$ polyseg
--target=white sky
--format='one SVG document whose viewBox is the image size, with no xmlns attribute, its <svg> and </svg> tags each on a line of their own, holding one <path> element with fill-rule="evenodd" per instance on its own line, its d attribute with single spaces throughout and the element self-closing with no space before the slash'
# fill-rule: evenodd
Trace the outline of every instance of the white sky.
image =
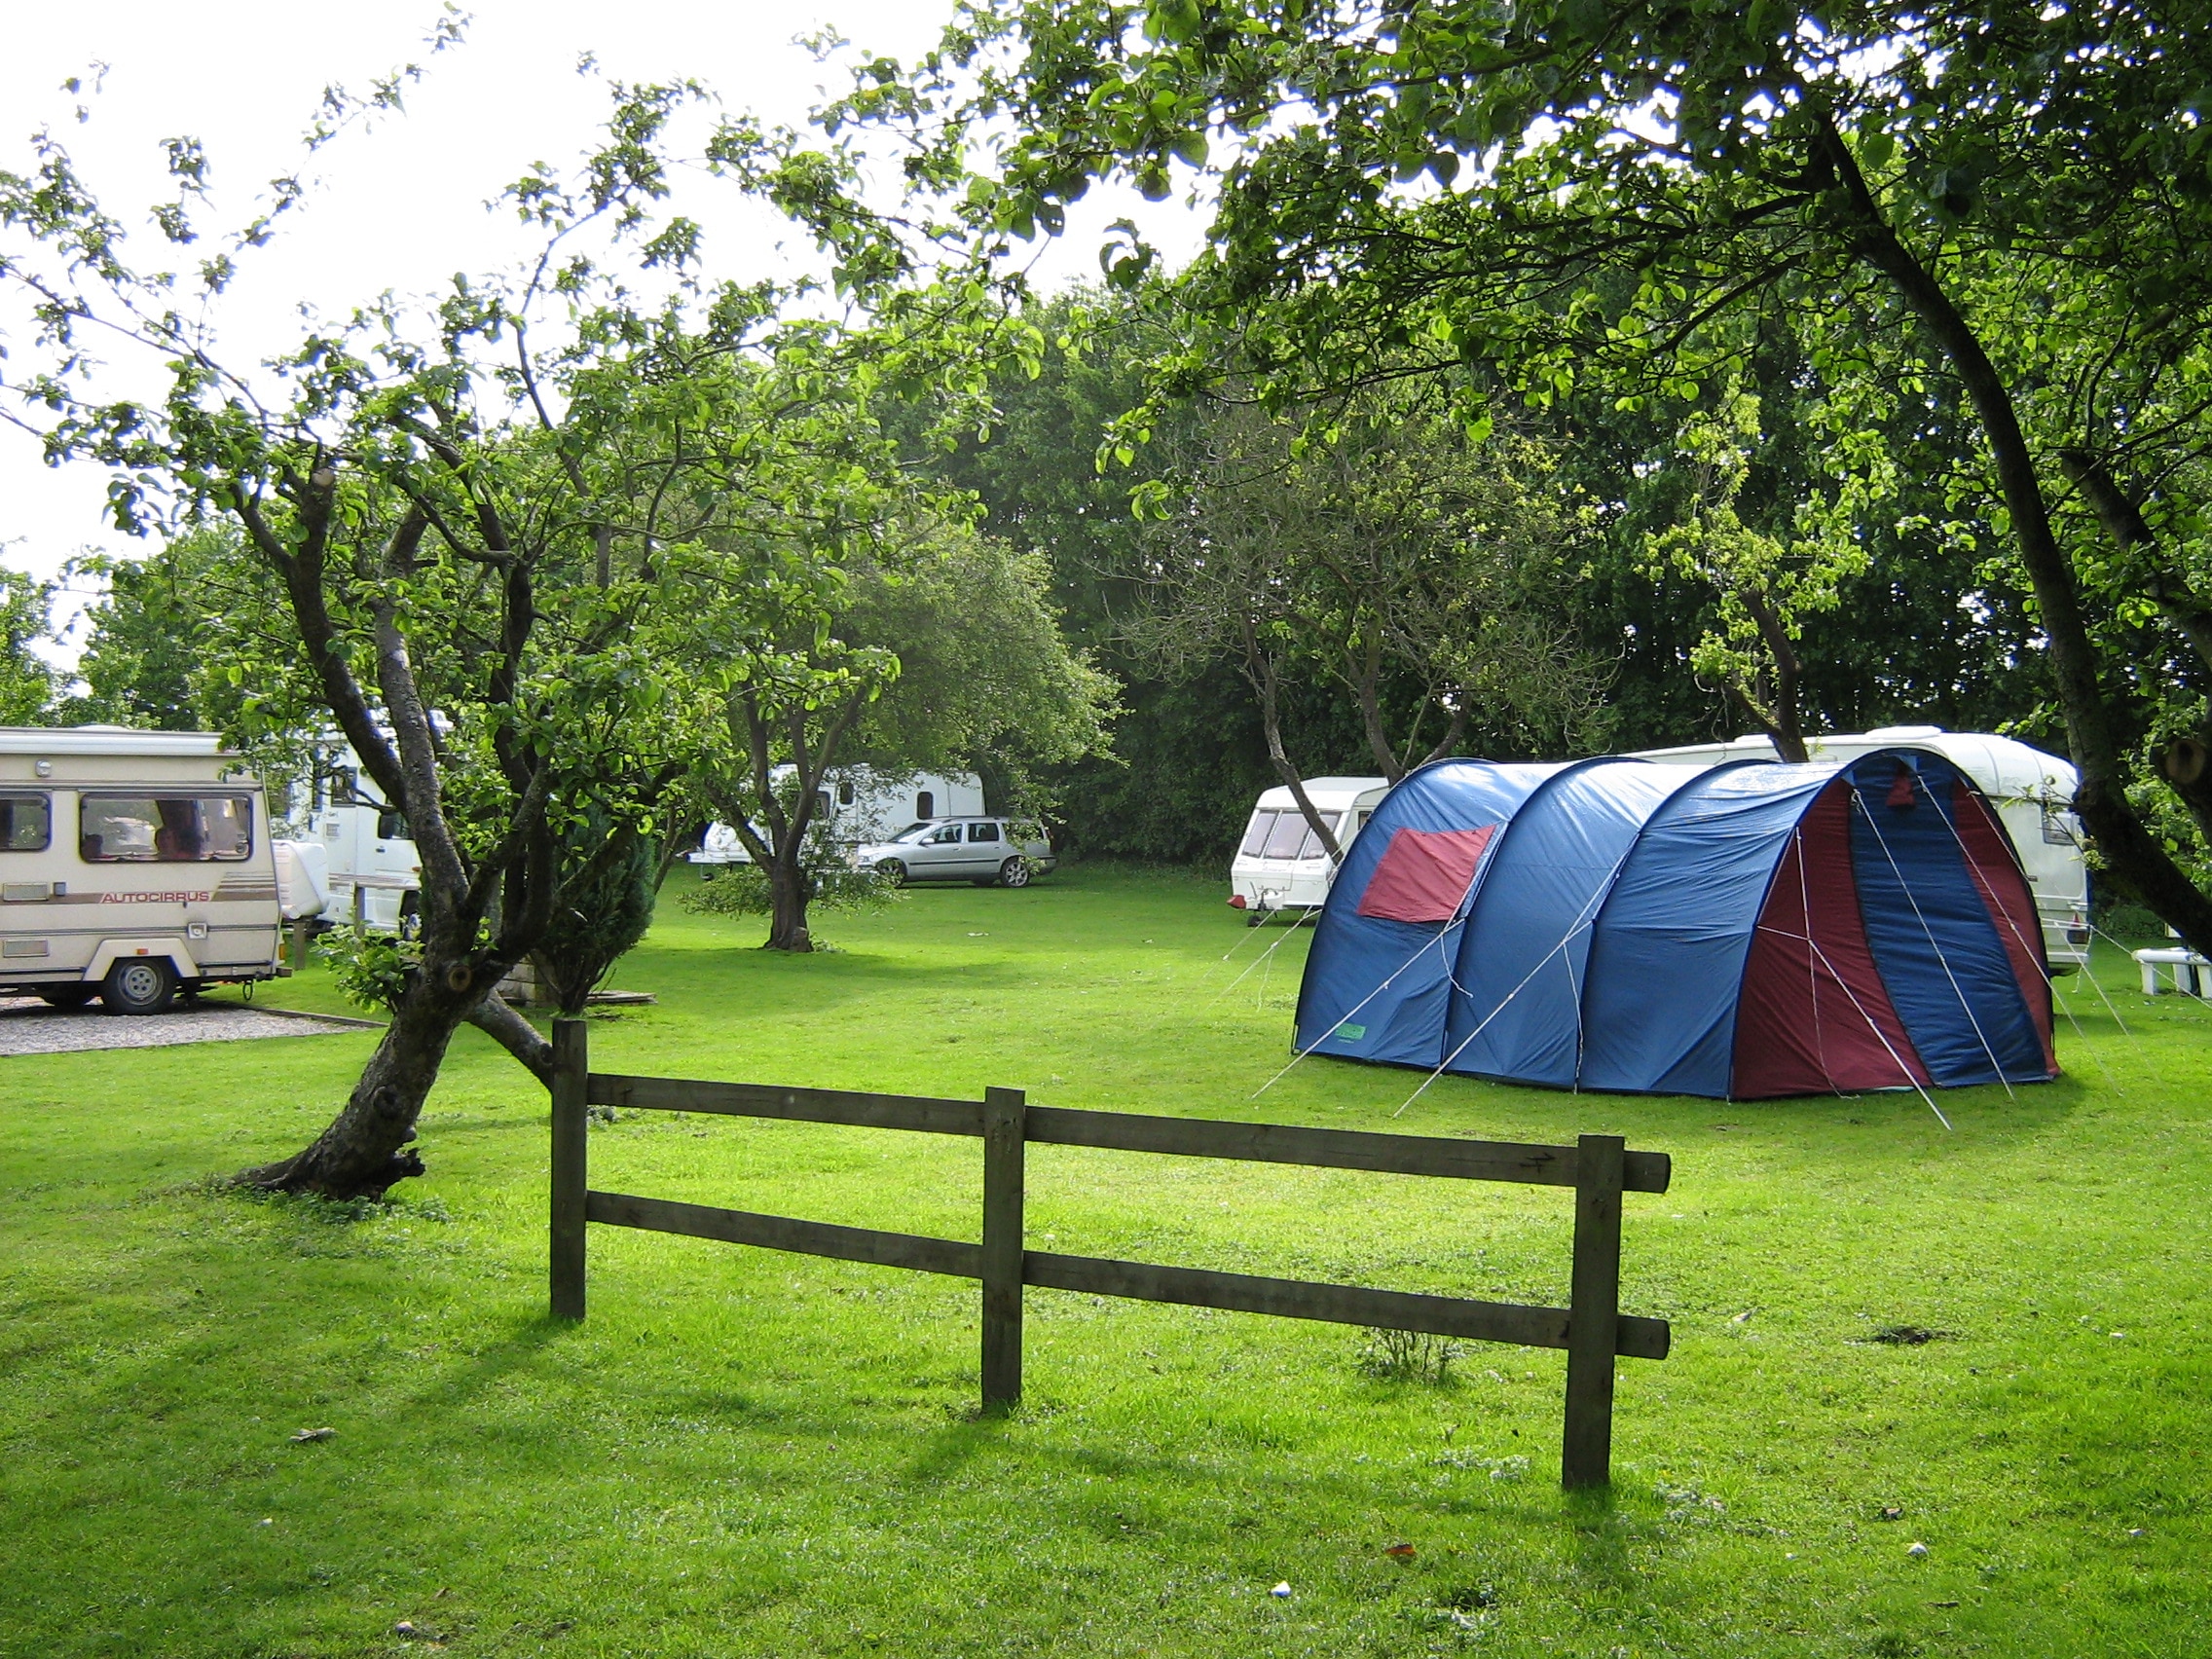
<svg viewBox="0 0 2212 1659">
<path fill-rule="evenodd" d="M 82 0 L 73 7 L 18 0 L 4 9 L 7 52 L 0 55 L 0 169 L 28 170 L 30 134 L 50 127 L 109 208 L 133 228 L 138 261 L 159 265 L 158 235 L 130 215 L 169 196 L 158 144 L 176 134 L 201 137 L 212 164 L 213 225 L 242 225 L 271 177 L 304 169 L 321 183 L 307 205 L 285 216 L 277 241 L 248 255 L 218 314 L 233 354 L 271 355 L 293 338 L 301 300 L 334 315 L 387 289 L 413 295 L 440 289 L 455 272 L 511 268 L 531 246 L 509 219 L 485 212 L 483 203 L 535 161 L 566 169 L 590 141 L 607 105 L 600 80 L 576 75 L 578 54 L 594 53 L 602 72 L 632 80 L 697 77 L 730 107 L 794 126 L 844 75 L 792 43 L 827 23 L 859 46 L 909 59 L 932 42 L 950 7 L 942 0 L 627 0 L 618 7 L 569 0 L 477 0 L 463 47 L 426 59 L 422 43 L 437 14 L 436 0 L 357 0 L 350 6 L 309 6 L 266 0 Z M 134 544 L 103 522 L 105 469 L 88 463 L 49 469 L 29 436 L 0 424 L 0 563 L 46 577 L 87 548 L 129 553 Z M 1196 249 L 1201 229 L 1185 208 L 1148 206 L 1130 193 L 1095 191 L 1036 269 L 1046 286 L 1095 277 L 1104 225 L 1134 216 L 1172 259 Z M 329 82 L 366 92 L 370 80 L 413 59 L 428 73 L 407 95 L 407 113 L 303 161 L 298 142 Z M 683 198 L 683 209 L 707 224 L 709 275 L 747 276 L 772 270 L 790 227 L 746 210 L 719 210 L 711 180 Z M 97 62 L 107 66 L 98 95 L 80 99 L 60 87 Z M 0 345 L 23 344 L 19 312 L 0 309 Z M 130 378 L 127 354 L 110 350 L 116 391 Z M 63 595 L 55 615 L 65 621 L 85 596 Z"/>
</svg>

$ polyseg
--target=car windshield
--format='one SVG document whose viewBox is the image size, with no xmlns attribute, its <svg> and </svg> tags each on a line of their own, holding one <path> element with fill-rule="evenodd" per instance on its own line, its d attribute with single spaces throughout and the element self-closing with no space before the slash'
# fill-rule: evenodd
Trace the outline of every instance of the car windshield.
<svg viewBox="0 0 2212 1659">
<path fill-rule="evenodd" d="M 911 843 L 919 840 L 936 828 L 932 823 L 920 822 L 909 826 L 892 838 L 896 843 Z"/>
</svg>

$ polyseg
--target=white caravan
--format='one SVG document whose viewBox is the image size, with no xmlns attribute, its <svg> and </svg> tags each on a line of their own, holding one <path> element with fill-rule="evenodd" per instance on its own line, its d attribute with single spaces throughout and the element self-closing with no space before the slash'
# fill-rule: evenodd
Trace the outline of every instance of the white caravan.
<svg viewBox="0 0 2212 1659">
<path fill-rule="evenodd" d="M 887 842 L 918 824 L 937 819 L 980 817 L 986 812 L 981 781 L 976 774 L 877 773 L 864 765 L 830 771 L 817 794 L 814 823 L 832 844 L 850 850 L 866 844 Z M 709 826 L 701 849 L 688 855 L 691 864 L 713 866 L 752 863 L 751 857 L 732 827 L 719 823 Z M 775 768 L 770 777 L 780 786 L 793 771 L 789 764 Z"/>
<path fill-rule="evenodd" d="M 303 796 L 296 785 L 286 826 L 300 841 L 318 848 L 326 866 L 329 921 L 351 921 L 386 932 L 410 932 L 420 911 L 421 859 L 400 809 L 388 804 L 349 745 L 317 751 L 313 772 Z"/>
<path fill-rule="evenodd" d="M 1246 912 L 1255 925 L 1281 908 L 1319 906 L 1326 900 L 1337 867 L 1300 810 L 1289 787 L 1269 789 L 1261 793 L 1231 869 L 1233 891 L 1228 903 Z M 1388 781 L 1380 777 L 1325 777 L 1304 781 L 1306 795 L 1346 850 L 1389 789 Z"/>
<path fill-rule="evenodd" d="M 282 922 L 319 908 L 308 861 L 277 857 L 264 793 L 212 734 L 149 732 L 85 725 L 72 728 L 0 728 L 0 993 L 35 995 L 58 1007 L 78 1006 L 96 995 L 116 1014 L 153 1014 L 209 983 L 257 981 L 281 976 Z"/>
<path fill-rule="evenodd" d="M 1990 734 L 1953 733 L 1934 725 L 1902 725 L 1851 734 L 1807 738 L 1810 759 L 1846 761 L 1882 748 L 1917 746 L 1941 754 L 1973 779 L 1989 799 L 2008 831 L 2036 898 L 2052 971 L 2069 973 L 2087 964 L 2089 939 L 2089 883 L 2079 820 L 2071 808 L 2080 774 L 2071 763 L 2009 738 Z M 1776 750 L 1765 735 L 1750 735 L 1731 741 L 1641 752 L 1639 757 L 1664 763 L 1708 766 L 1737 759 L 1776 759 Z"/>
</svg>

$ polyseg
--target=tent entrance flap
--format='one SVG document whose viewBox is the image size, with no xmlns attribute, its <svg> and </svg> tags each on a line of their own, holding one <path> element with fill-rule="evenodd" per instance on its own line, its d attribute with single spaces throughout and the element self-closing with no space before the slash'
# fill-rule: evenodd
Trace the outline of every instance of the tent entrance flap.
<svg viewBox="0 0 2212 1659">
<path fill-rule="evenodd" d="M 1401 828 L 1395 830 L 1360 900 L 1356 912 L 1361 916 L 1414 923 L 1452 921 L 1464 902 L 1483 853 L 1498 827 L 1493 823 L 1470 829 L 1435 830 Z"/>
<path fill-rule="evenodd" d="M 1740 995 L 1731 1096 L 1756 1098 L 1923 1086 L 1930 1082 L 1886 990 L 1866 940 L 1853 870 L 1848 785 L 1839 780 L 1825 788 L 1798 826 L 1772 882 L 1747 966 Z"/>
</svg>

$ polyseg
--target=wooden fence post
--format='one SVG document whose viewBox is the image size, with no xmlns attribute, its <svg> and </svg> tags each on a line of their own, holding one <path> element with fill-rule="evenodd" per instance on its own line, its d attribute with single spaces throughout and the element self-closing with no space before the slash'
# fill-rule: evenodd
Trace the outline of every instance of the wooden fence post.
<svg viewBox="0 0 2212 1659">
<path fill-rule="evenodd" d="M 1020 1089 L 986 1088 L 983 1123 L 984 1163 L 981 1266 L 981 1392 L 984 1411 L 1004 1410 L 1017 1403 L 1021 1392 L 1022 1283 L 1024 1237 L 1025 1092 Z"/>
<path fill-rule="evenodd" d="M 585 1316 L 585 1239 L 586 1235 L 588 1044 L 585 1022 L 579 1019 L 557 1019 L 553 1026 L 553 1074 L 551 1096 L 550 1312 L 554 1318 L 580 1320 Z"/>
<path fill-rule="evenodd" d="M 1563 1453 L 1563 1486 L 1568 1490 L 1603 1488 L 1610 1484 L 1610 1442 L 1618 1328 L 1624 1143 L 1623 1137 L 1584 1134 L 1577 1142 L 1576 1189 Z"/>
</svg>

